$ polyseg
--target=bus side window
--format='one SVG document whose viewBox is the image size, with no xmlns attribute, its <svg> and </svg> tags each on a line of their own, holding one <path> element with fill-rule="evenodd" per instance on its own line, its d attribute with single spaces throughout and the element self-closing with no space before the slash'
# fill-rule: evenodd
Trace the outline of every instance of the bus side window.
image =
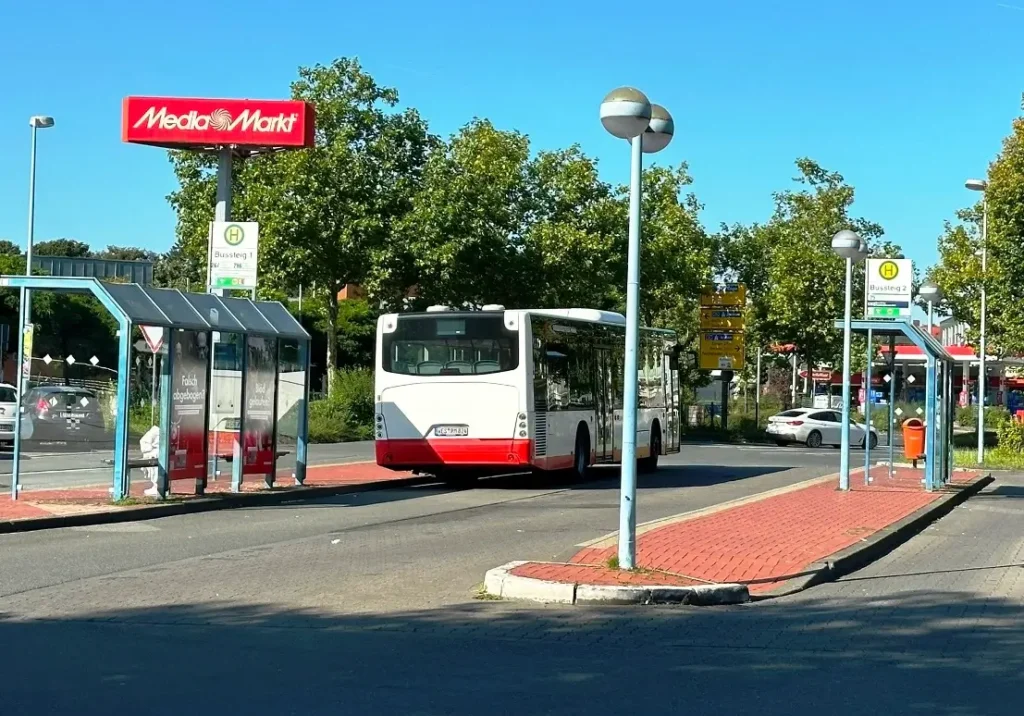
<svg viewBox="0 0 1024 716">
<path fill-rule="evenodd" d="M 570 404 L 573 408 L 582 409 L 591 409 L 595 407 L 594 368 L 594 354 L 588 341 L 581 341 L 578 345 L 571 349 L 569 359 L 569 386 Z"/>
<path fill-rule="evenodd" d="M 548 410 L 568 409 L 570 404 L 570 349 L 563 344 L 549 344 L 545 346 L 547 370 L 547 382 Z"/>
</svg>

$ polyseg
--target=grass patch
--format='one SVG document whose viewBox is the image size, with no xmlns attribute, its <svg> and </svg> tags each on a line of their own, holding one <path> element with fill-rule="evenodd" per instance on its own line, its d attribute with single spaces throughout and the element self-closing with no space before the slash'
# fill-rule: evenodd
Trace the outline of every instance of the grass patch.
<svg viewBox="0 0 1024 716">
<path fill-rule="evenodd" d="M 956 467 L 971 468 L 979 467 L 998 470 L 1024 470 L 1024 454 L 1002 449 L 996 448 L 985 452 L 984 463 L 979 466 L 977 462 L 977 449 L 958 449 L 954 451 L 954 463 Z"/>
<path fill-rule="evenodd" d="M 474 590 L 472 599 L 484 601 L 503 601 L 502 597 L 490 593 L 486 591 L 484 584 L 479 584 Z"/>
<path fill-rule="evenodd" d="M 612 556 L 607 559 L 606 564 L 607 568 L 614 570 L 619 570 L 620 566 L 619 560 L 617 556 Z"/>
<path fill-rule="evenodd" d="M 147 504 L 147 501 L 136 497 L 129 496 L 121 499 L 112 501 L 113 506 L 124 507 L 137 506 Z"/>
</svg>

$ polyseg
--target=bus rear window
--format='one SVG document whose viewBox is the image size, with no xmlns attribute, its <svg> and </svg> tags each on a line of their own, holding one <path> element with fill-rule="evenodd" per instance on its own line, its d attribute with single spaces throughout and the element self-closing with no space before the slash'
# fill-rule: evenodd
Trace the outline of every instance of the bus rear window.
<svg viewBox="0 0 1024 716">
<path fill-rule="evenodd" d="M 386 372 L 411 375 L 480 375 L 514 370 L 518 365 L 518 332 L 505 329 L 502 314 L 474 316 L 399 316 L 395 332 L 382 336 L 382 366 Z"/>
</svg>

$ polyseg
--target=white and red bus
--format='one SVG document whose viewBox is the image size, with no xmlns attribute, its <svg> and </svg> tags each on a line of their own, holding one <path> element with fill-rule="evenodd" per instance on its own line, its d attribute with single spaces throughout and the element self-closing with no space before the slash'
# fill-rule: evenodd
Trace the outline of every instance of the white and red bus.
<svg viewBox="0 0 1024 716">
<path fill-rule="evenodd" d="M 507 310 L 499 306 L 486 306 L 482 311 L 458 311 L 436 306 L 423 313 L 386 314 L 379 318 L 376 343 L 375 408 L 376 460 L 383 467 L 433 474 L 445 479 L 530 470 L 572 470 L 581 478 L 590 465 L 621 460 L 625 321 L 621 314 L 587 309 Z M 656 469 L 660 455 L 679 451 L 678 354 L 676 335 L 672 331 L 643 328 L 640 335 L 637 455 L 643 469 Z"/>
</svg>

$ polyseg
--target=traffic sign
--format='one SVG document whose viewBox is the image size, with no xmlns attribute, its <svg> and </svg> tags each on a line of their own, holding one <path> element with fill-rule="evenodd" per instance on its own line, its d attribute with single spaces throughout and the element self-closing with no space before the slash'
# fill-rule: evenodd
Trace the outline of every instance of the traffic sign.
<svg viewBox="0 0 1024 716">
<path fill-rule="evenodd" d="M 873 318 L 902 319 L 911 317 L 913 266 L 909 259 L 872 258 L 867 260 L 867 317 Z"/>
<path fill-rule="evenodd" d="M 744 307 L 746 296 L 746 288 L 744 284 L 740 283 L 728 283 L 717 287 L 712 286 L 705 288 L 700 297 L 701 307 L 736 306 Z"/>
<path fill-rule="evenodd" d="M 152 353 L 158 353 L 163 343 L 164 335 L 164 327 L 144 326 L 139 327 L 144 338 Z"/>
<path fill-rule="evenodd" d="M 704 370 L 740 370 L 744 369 L 745 345 L 744 333 L 731 332 L 701 331 L 700 340 L 700 362 L 699 369 Z"/>
<path fill-rule="evenodd" d="M 700 328 L 703 330 L 734 330 L 741 331 L 745 328 L 744 312 L 738 308 L 701 308 Z"/>
</svg>

